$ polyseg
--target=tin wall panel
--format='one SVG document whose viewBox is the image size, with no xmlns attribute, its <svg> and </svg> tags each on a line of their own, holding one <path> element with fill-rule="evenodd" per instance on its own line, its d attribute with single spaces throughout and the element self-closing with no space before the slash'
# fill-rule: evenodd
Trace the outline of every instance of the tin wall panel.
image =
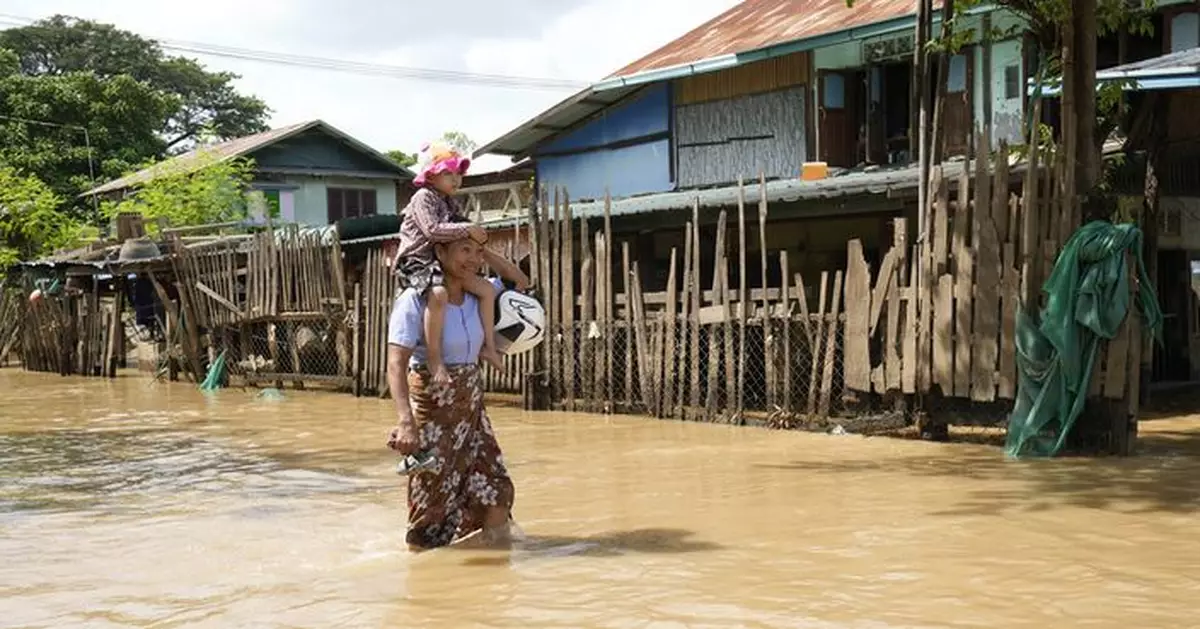
<svg viewBox="0 0 1200 629">
<path fill-rule="evenodd" d="M 676 127 L 678 187 L 683 188 L 731 183 L 741 177 L 747 180 L 756 179 L 762 172 L 768 177 L 797 177 L 806 158 L 805 105 L 805 87 L 800 87 L 725 100 L 680 106 L 676 111 Z"/>
</svg>

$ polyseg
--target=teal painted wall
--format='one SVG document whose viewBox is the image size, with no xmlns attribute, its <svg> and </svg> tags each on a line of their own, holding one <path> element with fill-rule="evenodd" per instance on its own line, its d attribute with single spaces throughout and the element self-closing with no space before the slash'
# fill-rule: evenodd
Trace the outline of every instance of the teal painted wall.
<svg viewBox="0 0 1200 629">
<path fill-rule="evenodd" d="M 1006 92 L 1006 68 L 1015 64 L 1022 87 L 1025 80 L 1022 58 L 1022 42 L 1019 37 L 992 43 L 990 64 L 991 120 L 993 140 L 1006 139 L 1011 143 L 1019 140 L 1023 107 L 1020 95 L 1010 98 Z M 843 43 L 813 50 L 812 57 L 814 76 L 811 86 L 813 103 L 819 103 L 819 71 L 862 68 L 864 64 L 862 50 L 864 40 Z M 987 75 L 984 70 L 984 57 L 979 45 L 983 16 L 973 15 L 960 18 L 958 29 L 971 29 L 976 31 L 971 43 L 977 44 L 972 50 L 972 85 L 974 117 L 977 122 L 985 120 L 984 82 Z M 991 13 L 992 29 L 1019 33 L 1022 20 L 1006 10 L 997 10 Z M 819 107 L 813 107 L 808 118 L 814 135 L 819 128 Z M 898 36 L 898 32 L 875 38 L 880 39 Z"/>
<path fill-rule="evenodd" d="M 382 174 L 387 172 L 386 168 L 375 160 L 318 130 L 314 129 L 271 145 L 251 154 L 259 168 L 298 168 L 339 171 L 378 172 Z"/>
<path fill-rule="evenodd" d="M 327 177 L 289 176 L 282 182 L 255 182 L 254 187 L 263 190 L 279 190 L 281 213 L 280 221 L 312 226 L 328 225 L 327 187 L 344 188 L 375 189 L 377 214 L 397 214 L 396 181 L 388 179 L 371 179 Z"/>
<path fill-rule="evenodd" d="M 313 129 L 263 148 L 250 154 L 259 168 L 269 172 L 276 169 L 271 182 L 255 182 L 254 187 L 264 191 L 278 191 L 271 195 L 273 204 L 277 195 L 281 221 L 313 226 L 327 225 L 328 221 L 327 188 L 373 189 L 376 194 L 376 207 L 379 214 L 397 214 L 397 200 L 396 187 L 401 176 L 367 154 L 318 129 Z M 341 176 L 335 173 L 361 173 L 367 176 L 352 177 Z M 288 170 L 311 171 L 315 174 L 291 174 Z"/>
<path fill-rule="evenodd" d="M 991 52 L 991 96 L 992 106 L 991 125 L 993 142 L 1004 140 L 1011 144 L 1021 142 L 1023 127 L 1023 94 L 1026 78 L 1022 61 L 1022 41 L 1014 39 L 992 43 Z M 1006 85 L 1006 72 L 1009 67 L 1013 67 L 1019 82 L 1015 95 Z M 983 118 L 982 99 L 979 99 L 981 109 L 977 111 L 978 120 Z M 982 82 L 982 72 L 979 80 Z"/>
</svg>

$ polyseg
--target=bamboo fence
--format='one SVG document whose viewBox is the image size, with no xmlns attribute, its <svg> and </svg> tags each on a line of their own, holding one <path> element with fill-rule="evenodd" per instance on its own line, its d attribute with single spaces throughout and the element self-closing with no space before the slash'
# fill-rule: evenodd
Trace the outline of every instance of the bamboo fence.
<svg viewBox="0 0 1200 629">
<path fill-rule="evenodd" d="M 89 293 L 66 294 L 55 298 L 47 297 L 30 303 L 25 307 L 19 330 L 22 363 L 26 369 L 56 373 L 62 375 L 113 376 L 122 360 L 123 336 L 121 313 L 123 302 L 120 298 L 102 297 L 96 290 Z"/>
<path fill-rule="evenodd" d="M 12 355 L 19 350 L 19 342 L 21 338 L 21 331 L 24 315 L 23 296 L 19 290 L 11 289 L 0 281 L 0 365 L 5 365 Z"/>
<path fill-rule="evenodd" d="M 1010 408 L 1018 386 L 1015 339 L 1018 310 L 1034 310 L 1041 302 L 1040 288 L 1061 249 L 1079 224 L 1079 210 L 1062 199 L 1064 160 L 1052 151 L 1013 178 L 1007 146 L 1001 146 L 994 156 L 932 168 L 927 232 L 917 235 L 906 217 L 893 220 L 891 245 L 876 268 L 868 264 L 859 238 L 847 241 L 845 265 L 807 278 L 793 271 L 785 251 L 767 250 L 768 203 L 759 197 L 756 225 L 748 221 L 745 185 L 736 210 L 719 212 L 714 243 L 700 240 L 698 206 L 683 228 L 683 251 L 670 250 L 665 292 L 646 293 L 640 283 L 641 274 L 627 242 L 613 243 L 609 202 L 600 232 L 589 233 L 589 220 L 574 220 L 568 196 L 560 192 L 531 213 L 527 228 L 532 245 L 534 280 L 545 298 L 551 331 L 525 386 L 539 390 L 538 408 L 643 413 L 656 416 L 736 423 L 760 417 L 778 423 L 827 425 L 834 416 L 882 419 L 893 409 L 937 408 L 945 401 Z M 1128 329 L 1102 355 L 1092 392 L 1114 400 L 1136 396 L 1130 347 L 1139 337 Z M 758 237 L 760 277 L 748 278 L 748 238 Z M 700 286 L 700 258 L 714 260 L 711 286 Z M 777 269 L 783 283 L 768 285 L 768 267 Z M 702 246 L 712 246 L 711 256 L 699 256 Z M 971 424 L 969 413 L 951 421 Z"/>
<path fill-rule="evenodd" d="M 1055 153 L 1033 155 L 1022 173 L 1012 172 L 1008 150 L 1002 145 L 994 156 L 932 168 L 925 234 L 904 217 L 891 220 L 891 243 L 876 265 L 868 264 L 861 239 L 848 240 L 844 265 L 805 275 L 794 270 L 786 252 L 767 248 L 770 209 L 761 177 L 756 200 L 742 183 L 737 205 L 717 212 L 714 239 L 701 238 L 701 227 L 713 226 L 696 203 L 681 230 L 683 247 L 672 248 L 666 261 L 637 259 L 629 242 L 617 238 L 609 200 L 601 218 L 575 217 L 567 192 L 543 193 L 519 232 L 525 242 L 508 241 L 507 255 L 528 248 L 531 276 L 548 314 L 547 341 L 531 353 L 506 358 L 506 370 L 484 372 L 488 391 L 523 394 L 527 407 L 574 411 L 639 413 L 660 417 L 736 423 L 758 420 L 781 426 L 869 425 L 950 399 L 977 405 L 1010 405 L 1017 389 L 1016 312 L 1034 308 L 1057 253 L 1079 223 L 1078 209 L 1063 201 L 1063 160 Z M 197 382 L 223 351 L 231 375 L 248 384 L 324 384 L 342 390 L 386 396 L 386 333 L 395 291 L 390 258 L 381 246 L 369 251 L 358 279 L 348 277 L 338 239 L 288 226 L 256 234 L 184 246 L 177 237 L 172 246 L 172 272 L 148 273 L 164 309 L 165 357 Z M 96 293 L 44 300 L 24 307 L 19 342 L 26 368 L 63 373 L 113 374 L 123 338 L 119 333 L 123 296 L 102 301 Z M 1110 400 L 1137 398 L 1131 365 L 1140 359 L 1140 336 L 1130 327 L 1104 353 L 1092 391 Z M 644 291 L 643 267 L 660 263 L 667 269 L 665 291 Z M 750 277 L 750 240 L 757 239 L 755 277 Z"/>
</svg>

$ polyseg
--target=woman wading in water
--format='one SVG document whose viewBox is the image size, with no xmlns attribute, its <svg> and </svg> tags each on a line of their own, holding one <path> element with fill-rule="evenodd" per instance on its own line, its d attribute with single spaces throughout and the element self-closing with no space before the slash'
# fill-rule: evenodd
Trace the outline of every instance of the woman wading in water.
<svg viewBox="0 0 1200 629">
<path fill-rule="evenodd" d="M 448 384 L 435 383 L 427 363 L 423 320 L 424 304 L 417 290 L 406 288 L 394 302 L 388 329 L 388 381 L 399 419 L 389 438 L 388 446 L 406 455 L 424 451 L 433 457 L 430 467 L 408 474 L 408 527 L 406 540 L 410 550 L 419 551 L 444 546 L 478 532 L 481 543 L 507 543 L 514 488 L 483 404 L 483 389 L 478 363 L 484 335 L 478 299 L 466 291 L 466 284 L 476 277 L 486 257 L 487 264 L 517 284 L 518 291 L 528 285 L 528 278 L 512 263 L 487 251 L 477 241 L 467 238 L 434 246 L 445 277 L 444 284 L 448 297 L 442 329 L 442 357 L 450 377 Z M 492 280 L 497 292 L 502 288 L 498 280 Z"/>
</svg>

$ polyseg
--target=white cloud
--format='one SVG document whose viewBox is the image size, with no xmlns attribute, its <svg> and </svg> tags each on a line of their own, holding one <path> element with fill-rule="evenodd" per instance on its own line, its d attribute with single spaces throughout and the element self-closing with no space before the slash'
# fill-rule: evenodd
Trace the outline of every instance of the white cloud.
<svg viewBox="0 0 1200 629">
<path fill-rule="evenodd" d="M 426 23 L 413 2 L 380 3 L 371 1 L 332 3 L 322 0 L 207 0 L 202 3 L 141 0 L 6 0 L 0 13 L 37 19 L 59 13 L 103 21 L 145 36 L 367 62 L 509 75 L 589 81 L 601 78 L 737 3 L 733 0 L 529 0 L 501 3 L 490 0 L 464 0 L 456 4 L 449 23 Z M 571 94 L 571 90 L 551 91 L 488 87 L 358 75 L 224 58 L 200 56 L 199 60 L 211 69 L 240 73 L 239 89 L 263 98 L 273 110 L 272 126 L 319 117 L 381 150 L 415 150 L 422 142 L 447 130 L 462 130 L 482 145 Z M 508 159 L 489 155 L 479 161 L 473 171 L 488 170 L 508 164 Z"/>
</svg>

